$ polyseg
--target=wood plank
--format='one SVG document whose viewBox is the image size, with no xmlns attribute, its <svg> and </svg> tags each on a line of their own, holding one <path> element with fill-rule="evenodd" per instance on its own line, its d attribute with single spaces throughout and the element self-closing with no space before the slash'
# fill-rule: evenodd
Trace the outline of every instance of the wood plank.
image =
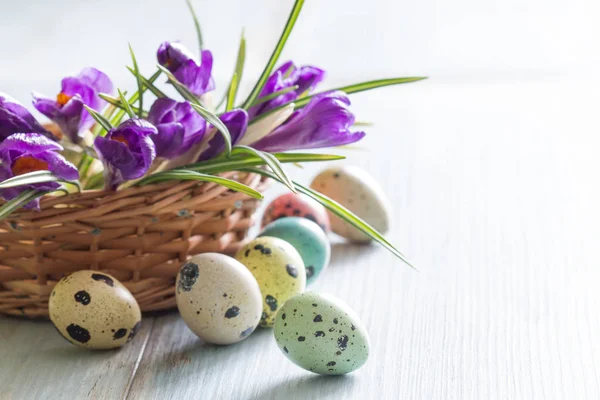
<svg viewBox="0 0 600 400">
<path fill-rule="evenodd" d="M 0 399 L 51 399 L 56 400 L 87 399 L 115 399 L 122 398 L 134 373 L 139 357 L 148 339 L 154 321 L 152 317 L 144 318 L 143 326 L 133 341 L 120 349 L 107 351 L 92 351 L 78 348 L 68 342 L 58 333 L 49 321 L 33 321 L 16 318 L 2 317 L 0 321 L 0 385 L 1 389 Z"/>
</svg>

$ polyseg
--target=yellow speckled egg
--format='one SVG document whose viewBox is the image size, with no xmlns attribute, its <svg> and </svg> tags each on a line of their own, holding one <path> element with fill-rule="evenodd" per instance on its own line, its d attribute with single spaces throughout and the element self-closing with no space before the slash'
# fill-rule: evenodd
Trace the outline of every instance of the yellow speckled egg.
<svg viewBox="0 0 600 400">
<path fill-rule="evenodd" d="M 126 287 L 113 277 L 101 271 L 82 270 L 75 272 L 59 281 L 55 286 L 49 298 L 49 313 L 51 320 L 62 336 L 72 343 L 78 346 L 91 349 L 107 349 L 120 347 L 133 339 L 141 326 L 141 312 L 138 304 L 133 296 Z"/>
<path fill-rule="evenodd" d="M 177 277 L 176 288 L 176 295 L 177 305 L 181 315 L 187 326 L 198 336 L 207 342 L 226 345 L 241 341 L 254 331 L 260 320 L 262 312 L 262 298 L 257 281 L 245 266 L 233 258 L 222 254 L 212 253 L 206 253 L 192 257 L 182 266 Z"/>
<path fill-rule="evenodd" d="M 254 276 L 258 282 L 263 299 L 263 310 L 260 325 L 264 327 L 271 327 L 278 310 L 289 298 L 304 291 L 306 284 L 306 271 L 301 257 L 296 249 L 288 243 L 278 238 L 263 236 L 250 242 L 239 250 L 235 258 L 246 266 Z"/>
</svg>

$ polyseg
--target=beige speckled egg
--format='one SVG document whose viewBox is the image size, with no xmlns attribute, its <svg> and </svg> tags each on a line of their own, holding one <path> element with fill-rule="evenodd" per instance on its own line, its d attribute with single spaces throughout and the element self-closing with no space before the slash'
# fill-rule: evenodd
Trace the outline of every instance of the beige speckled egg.
<svg viewBox="0 0 600 400">
<path fill-rule="evenodd" d="M 257 281 L 247 268 L 239 262 L 231 257 L 222 254 L 212 253 L 207 253 L 193 256 L 182 266 L 177 277 L 176 288 L 176 298 L 179 311 L 184 321 L 193 332 L 207 342 L 218 344 L 231 344 L 241 341 L 254 331 L 260 320 L 262 312 L 262 298 Z"/>
<path fill-rule="evenodd" d="M 83 270 L 75 272 L 59 281 L 54 288 L 49 299 L 49 312 L 51 320 L 59 332 L 70 342 L 78 346 L 91 349 L 107 349 L 120 347 L 133 339 L 141 327 L 141 312 L 138 304 L 133 296 L 126 287 L 113 277 L 103 272 L 88 270 Z"/>
<path fill-rule="evenodd" d="M 277 312 L 289 298 L 304 291 L 306 284 L 306 271 L 302 258 L 296 249 L 287 242 L 273 237 L 263 236 L 252 241 L 240 249 L 235 258 L 246 266 L 254 276 L 258 282 L 263 299 L 263 310 L 260 325 L 264 327 L 272 326 Z"/>
<path fill-rule="evenodd" d="M 311 184 L 311 188 L 331 198 L 347 208 L 381 233 L 386 233 L 389 229 L 391 210 L 388 199 L 379 184 L 365 171 L 357 167 L 332 167 L 323 171 L 314 178 Z M 336 233 L 350 240 L 358 242 L 366 242 L 371 240 L 370 238 L 348 223 L 332 213 L 328 211 L 332 229 Z"/>
</svg>

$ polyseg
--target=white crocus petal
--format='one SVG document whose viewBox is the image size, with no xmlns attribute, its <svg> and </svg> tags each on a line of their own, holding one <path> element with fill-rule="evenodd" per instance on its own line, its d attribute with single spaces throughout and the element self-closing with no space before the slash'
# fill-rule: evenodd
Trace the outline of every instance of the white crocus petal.
<svg viewBox="0 0 600 400">
<path fill-rule="evenodd" d="M 238 144 L 243 145 L 250 145 L 265 137 L 287 120 L 294 111 L 295 104 L 291 103 L 282 109 L 256 121 L 256 122 L 249 125 L 244 135 Z"/>
<path fill-rule="evenodd" d="M 205 108 L 211 112 L 213 113 L 216 111 L 215 108 L 212 91 L 211 92 L 207 92 L 201 95 L 200 98 L 201 103 L 203 106 Z"/>
</svg>

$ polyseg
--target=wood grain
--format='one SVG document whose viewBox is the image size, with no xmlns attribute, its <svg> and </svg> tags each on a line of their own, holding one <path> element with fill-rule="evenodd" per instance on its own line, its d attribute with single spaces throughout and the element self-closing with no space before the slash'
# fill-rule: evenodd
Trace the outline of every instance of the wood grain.
<svg viewBox="0 0 600 400">
<path fill-rule="evenodd" d="M 360 1 L 309 2 L 287 53 L 325 67 L 331 73 L 326 84 L 332 87 L 368 77 L 426 72 L 433 77 L 427 82 L 353 96 L 353 109 L 362 121 L 375 121 L 361 147 L 339 151 L 350 158 L 345 162 L 363 167 L 381 182 L 394 207 L 395 216 L 388 236 L 420 270 L 413 272 L 380 247 L 347 245 L 336 239 L 331 266 L 311 290 L 329 292 L 343 299 L 361 316 L 370 333 L 373 351 L 365 367 L 351 375 L 335 378 L 318 377 L 295 366 L 280 354 L 269 330 L 260 330 L 240 344 L 221 348 L 204 344 L 189 331 L 175 312 L 145 319 L 144 329 L 132 344 L 117 352 L 93 353 L 76 350 L 54 333 L 51 324 L 0 318 L 0 399 L 126 398 L 130 399 L 199 398 L 246 399 L 366 398 L 479 399 L 592 399 L 600 397 L 600 319 L 598 315 L 598 246 L 600 234 L 598 171 L 600 81 L 593 74 L 581 79 L 581 71 L 600 69 L 599 54 L 588 38 L 598 37 L 600 27 L 590 19 L 596 6 L 586 0 L 577 0 L 567 13 L 562 2 L 544 3 L 543 19 L 535 0 L 521 3 L 517 14 L 510 4 L 482 4 L 474 10 L 470 2 L 375 2 L 367 8 Z M 240 2 L 203 2 L 197 2 L 219 17 L 232 10 L 230 25 L 246 24 L 251 54 L 246 77 L 257 76 L 274 40 L 268 32 L 279 31 L 289 2 L 264 0 L 259 7 Z M 146 37 L 143 29 L 130 33 L 140 64 L 150 65 L 157 42 L 178 34 L 192 48 L 194 27 L 180 28 L 184 5 L 164 8 L 156 1 L 120 5 L 108 43 L 121 43 L 126 15 L 138 9 L 154 28 Z M 34 50 L 10 66 L 3 62 L 0 69 L 7 78 L 5 87 L 25 102 L 31 86 L 53 93 L 64 66 L 51 63 L 35 83 L 23 73 Z M 215 51 L 217 83 L 227 81 L 236 51 L 222 51 L 236 46 L 238 31 L 223 30 L 216 19 L 207 21 L 205 33 Z M 112 0 L 76 8 L 69 2 L 52 9 L 52 13 L 68 12 L 95 26 L 90 15 L 105 15 Z M 99 61 L 115 79 L 135 85 L 112 57 Z M 80 51 L 63 59 L 78 64 L 94 64 L 101 53 Z M 289 169 L 295 179 L 308 183 L 321 167 L 308 164 L 305 169 Z M 18 26 L 32 27 L 24 6 L 11 3 Z M 67 40 L 66 25 L 39 25 L 38 30 L 50 29 L 50 38 Z M 17 54 L 9 41 L 0 43 L 0 54 Z M 34 32 L 23 39 L 37 49 L 40 36 Z M 75 23 L 83 42 L 94 35 Z M 51 10 L 40 5 L 30 16 L 40 24 L 39 12 Z"/>
</svg>

